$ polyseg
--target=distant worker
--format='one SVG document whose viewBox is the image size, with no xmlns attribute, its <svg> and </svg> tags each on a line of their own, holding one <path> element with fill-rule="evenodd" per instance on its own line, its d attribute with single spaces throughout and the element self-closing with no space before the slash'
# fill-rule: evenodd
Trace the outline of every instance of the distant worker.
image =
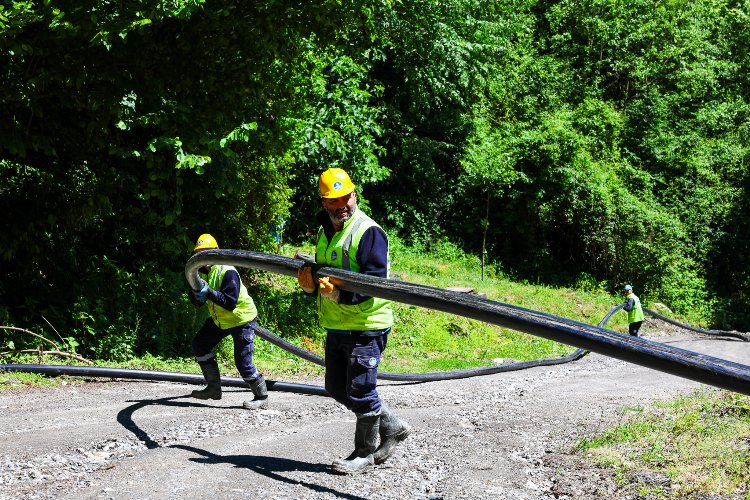
<svg viewBox="0 0 750 500">
<path fill-rule="evenodd" d="M 242 403 L 245 409 L 260 409 L 268 407 L 268 394 L 265 380 L 253 364 L 254 334 L 257 317 L 257 310 L 253 300 L 249 295 L 236 269 L 228 265 L 203 266 L 199 271 L 201 278 L 201 290 L 197 292 L 190 291 L 190 301 L 197 307 L 207 305 L 209 316 L 196 334 L 192 342 L 193 352 L 208 385 L 205 389 L 192 391 L 191 396 L 198 399 L 207 399 L 220 400 L 222 396 L 221 380 L 219 368 L 213 349 L 225 337 L 232 335 L 234 350 L 234 362 L 242 378 L 249 386 L 254 395 L 254 400 Z M 217 241 L 209 234 L 203 234 L 198 239 L 194 251 L 199 252 L 219 248 Z"/>
<path fill-rule="evenodd" d="M 630 284 L 626 284 L 623 290 L 626 296 L 625 304 L 622 308 L 628 313 L 629 331 L 629 335 L 637 337 L 644 319 L 644 313 L 639 298 L 633 293 L 633 289 Z"/>
<path fill-rule="evenodd" d="M 357 417 L 353 451 L 348 457 L 335 460 L 331 466 L 335 471 L 343 473 L 359 473 L 384 462 L 394 453 L 397 444 L 407 438 L 411 430 L 410 425 L 396 416 L 380 398 L 376 388 L 378 369 L 393 321 L 391 303 L 387 300 L 339 289 L 328 277 L 320 277 L 314 282 L 311 266 L 305 266 L 298 271 L 298 282 L 305 292 L 317 295 L 317 307 L 320 323 L 327 331 L 325 351 L 325 389 L 335 400 L 353 412 Z M 355 187 L 345 170 L 332 168 L 320 174 L 319 185 L 322 208 L 317 217 L 322 227 L 319 231 L 315 256 L 315 263 L 387 279 L 389 270 L 389 252 L 387 236 L 380 226 L 358 208 Z"/>
</svg>

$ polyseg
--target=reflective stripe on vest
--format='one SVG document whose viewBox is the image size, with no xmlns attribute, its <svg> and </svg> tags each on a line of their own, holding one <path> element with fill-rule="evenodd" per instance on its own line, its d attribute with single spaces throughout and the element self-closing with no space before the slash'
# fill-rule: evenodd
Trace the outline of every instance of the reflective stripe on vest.
<svg viewBox="0 0 750 500">
<path fill-rule="evenodd" d="M 371 298 L 359 304 L 350 305 L 340 304 L 323 298 L 318 293 L 318 313 L 321 326 L 330 329 L 363 331 L 368 330 L 377 330 L 391 327 L 393 323 L 393 315 L 390 301 L 376 297 Z M 316 248 L 316 263 L 330 266 L 359 273 L 359 265 L 356 260 L 357 251 L 362 236 L 367 229 L 380 226 L 360 210 L 356 210 L 352 216 L 344 225 L 342 229 L 334 234 L 330 242 L 323 231 L 319 232 L 318 240 Z"/>
<path fill-rule="evenodd" d="M 628 312 L 628 322 L 632 323 L 644 320 L 644 315 L 640 301 L 638 297 L 634 294 L 630 294 L 629 299 L 634 299 L 634 305 L 632 310 Z"/>
<path fill-rule="evenodd" d="M 216 304 L 211 301 L 207 302 L 209 312 L 216 326 L 223 330 L 246 324 L 254 319 L 257 315 L 257 310 L 253 300 L 249 295 L 245 286 L 240 279 L 240 286 L 239 295 L 235 309 L 231 311 L 225 309 Z M 237 271 L 233 266 L 217 265 L 213 265 L 206 280 L 210 288 L 216 290 L 220 290 L 225 273 L 230 270 Z"/>
</svg>

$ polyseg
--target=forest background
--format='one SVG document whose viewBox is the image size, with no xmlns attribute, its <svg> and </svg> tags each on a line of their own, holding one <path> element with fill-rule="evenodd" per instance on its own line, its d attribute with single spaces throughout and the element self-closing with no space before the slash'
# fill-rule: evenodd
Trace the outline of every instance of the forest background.
<svg viewBox="0 0 750 500">
<path fill-rule="evenodd" d="M 0 324 L 70 333 L 80 353 L 108 360 L 146 353 L 187 355 L 196 315 L 187 301 L 183 268 L 200 233 L 212 232 L 222 247 L 278 253 L 281 242 L 308 245 L 316 232 L 317 176 L 328 167 L 346 168 L 359 188 L 361 205 L 394 237 L 417 249 L 448 241 L 481 258 L 490 272 L 533 283 L 618 292 L 626 281 L 634 284 L 642 300 L 659 300 L 678 313 L 690 311 L 718 329 L 750 329 L 749 165 L 750 155 L 750 0 L 375 1 L 159 1 L 5 1 L 0 6 L 0 148 L 2 231 L 0 291 Z M 272 279 L 244 272 L 264 312 L 265 326 L 290 337 L 310 325 L 290 296 L 279 292 Z"/>
</svg>

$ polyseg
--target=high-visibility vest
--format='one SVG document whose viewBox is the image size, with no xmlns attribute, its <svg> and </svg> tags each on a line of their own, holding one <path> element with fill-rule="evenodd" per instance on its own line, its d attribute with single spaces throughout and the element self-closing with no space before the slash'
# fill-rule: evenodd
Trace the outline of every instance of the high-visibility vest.
<svg viewBox="0 0 750 500">
<path fill-rule="evenodd" d="M 317 305 L 320 324 L 326 329 L 363 331 L 390 328 L 393 323 L 393 315 L 390 301 L 376 297 L 372 297 L 361 303 L 352 305 L 340 304 L 324 298 L 318 293 Z M 362 236 L 367 229 L 380 226 L 360 210 L 356 210 L 350 219 L 346 221 L 342 229 L 334 234 L 330 243 L 323 230 L 319 232 L 316 250 L 316 263 L 338 268 L 358 273 L 360 268 L 356 258 L 359 244 Z M 388 255 L 388 266 L 390 260 Z"/>
<path fill-rule="evenodd" d="M 249 295 L 245 286 L 240 279 L 240 289 L 236 307 L 231 311 L 223 308 L 211 301 L 207 302 L 209 312 L 214 322 L 220 329 L 224 330 L 245 324 L 256 318 L 257 314 L 257 310 L 253 300 Z M 210 270 L 206 279 L 209 287 L 215 290 L 220 290 L 225 273 L 230 270 L 237 271 L 233 266 L 223 265 L 213 265 Z"/>
<path fill-rule="evenodd" d="M 634 305 L 632 310 L 628 311 L 628 322 L 631 323 L 642 321 L 644 320 L 644 315 L 642 307 L 639 298 L 632 292 L 628 297 L 628 299 L 634 299 Z"/>
</svg>

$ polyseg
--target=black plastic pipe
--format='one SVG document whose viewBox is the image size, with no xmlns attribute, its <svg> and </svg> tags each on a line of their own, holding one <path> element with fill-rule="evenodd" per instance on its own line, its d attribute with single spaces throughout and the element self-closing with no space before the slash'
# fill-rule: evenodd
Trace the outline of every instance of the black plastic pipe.
<svg viewBox="0 0 750 500">
<path fill-rule="evenodd" d="M 55 376 L 62 375 L 135 379 L 151 381 L 166 381 L 201 385 L 205 382 L 203 376 L 181 373 L 111 368 L 23 364 L 0 364 L 0 370 L 37 373 Z M 541 366 L 550 366 L 575 361 L 586 355 L 589 351 L 578 349 L 568 355 L 556 358 L 548 358 L 519 362 L 501 366 L 441 372 L 413 374 L 398 374 L 379 372 L 378 379 L 417 382 L 436 381 L 481 376 Z M 324 359 L 287 341 L 262 327 L 257 326 L 257 333 L 276 345 L 318 365 L 325 366 Z M 270 390 L 330 397 L 323 387 L 302 384 L 280 382 L 267 380 L 267 386 Z M 222 386 L 247 388 L 243 379 L 234 377 L 221 377 Z M 619 311 L 624 306 L 620 304 L 612 309 L 599 323 L 598 327 L 603 327 L 615 312 Z M 692 330 L 702 330 L 671 321 L 679 326 L 686 326 Z M 726 332 L 714 331 L 718 334 Z"/>
<path fill-rule="evenodd" d="M 587 351 L 579 349 L 567 355 L 555 358 L 546 358 L 516 362 L 504 365 L 448 371 L 409 374 L 378 371 L 378 380 L 422 382 L 457 379 L 488 375 L 540 366 L 550 366 L 574 361 L 586 355 Z M 324 358 L 298 346 L 280 337 L 274 333 L 256 324 L 255 332 L 258 336 L 281 348 L 317 365 L 325 366 Z"/>
<path fill-rule="evenodd" d="M 334 284 L 342 289 L 467 317 L 545 338 L 710 385 L 750 395 L 750 366 L 619 333 L 572 320 L 458 292 L 355 273 L 336 268 L 311 265 L 317 277 L 329 276 Z M 204 251 L 195 254 L 186 263 L 185 276 L 192 289 L 199 290 L 198 268 L 206 265 L 223 264 L 257 269 L 296 277 L 298 269 L 308 264 L 302 260 L 256 252 L 229 249 Z"/>
<path fill-rule="evenodd" d="M 712 330 L 699 328 L 678 322 L 646 307 L 643 307 L 644 312 L 656 318 L 676 326 L 698 333 L 711 336 L 726 337 L 736 338 L 745 341 L 750 341 L 750 335 L 741 332 L 733 331 Z"/>
<path fill-rule="evenodd" d="M 75 366 L 26 364 L 0 364 L 0 370 L 5 370 L 11 372 L 27 372 L 44 374 L 54 376 L 64 375 L 77 376 L 100 377 L 174 382 L 201 385 L 206 384 L 203 375 L 129 369 Z M 302 384 L 281 382 L 266 380 L 267 388 L 270 391 L 291 392 L 295 393 L 328 397 L 330 396 L 323 387 Z M 248 388 L 247 384 L 243 379 L 235 377 L 221 377 L 222 386 Z"/>
</svg>

